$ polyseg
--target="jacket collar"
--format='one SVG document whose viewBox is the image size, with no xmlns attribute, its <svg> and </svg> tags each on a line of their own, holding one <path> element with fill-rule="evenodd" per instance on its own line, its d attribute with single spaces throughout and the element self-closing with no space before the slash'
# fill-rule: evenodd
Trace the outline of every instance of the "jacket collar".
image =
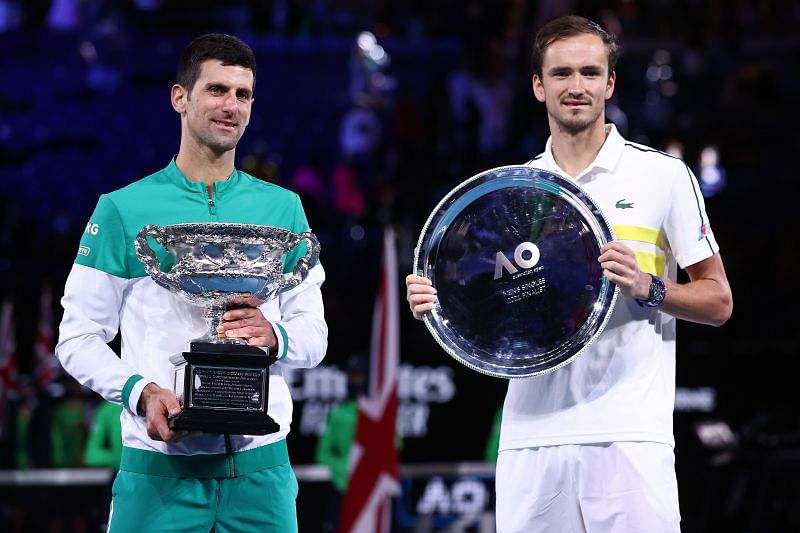
<svg viewBox="0 0 800 533">
<path fill-rule="evenodd" d="M 163 174 L 169 182 L 191 191 L 205 191 L 205 183 L 201 182 L 196 182 L 189 180 L 177 166 L 175 162 L 176 157 L 173 157 L 168 164 L 162 171 Z M 229 188 L 234 186 L 241 178 L 238 170 L 235 167 L 233 171 L 227 179 L 214 182 L 215 194 L 223 194 Z"/>
</svg>

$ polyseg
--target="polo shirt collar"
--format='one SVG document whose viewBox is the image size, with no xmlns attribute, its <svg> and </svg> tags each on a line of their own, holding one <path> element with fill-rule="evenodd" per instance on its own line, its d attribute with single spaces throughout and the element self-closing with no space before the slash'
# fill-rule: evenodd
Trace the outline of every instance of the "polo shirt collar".
<svg viewBox="0 0 800 533">
<path fill-rule="evenodd" d="M 590 174 L 596 169 L 611 171 L 615 168 L 621 156 L 625 143 L 624 139 L 617 130 L 614 124 L 609 123 L 605 125 L 606 135 L 606 139 L 595 159 L 580 175 L 575 178 L 577 181 Z M 564 175 L 567 175 L 557 164 L 552 154 L 552 135 L 547 140 L 545 150 L 540 161 L 541 165 L 547 169 L 555 170 Z"/>
<path fill-rule="evenodd" d="M 196 182 L 189 180 L 177 166 L 175 162 L 176 157 L 173 157 L 167 166 L 163 171 L 171 182 L 190 190 L 196 190 L 205 191 L 205 183 L 201 182 Z M 227 179 L 214 182 L 215 193 L 219 194 L 223 193 L 228 188 L 233 186 L 240 178 L 240 173 L 235 167 L 231 174 Z"/>
</svg>

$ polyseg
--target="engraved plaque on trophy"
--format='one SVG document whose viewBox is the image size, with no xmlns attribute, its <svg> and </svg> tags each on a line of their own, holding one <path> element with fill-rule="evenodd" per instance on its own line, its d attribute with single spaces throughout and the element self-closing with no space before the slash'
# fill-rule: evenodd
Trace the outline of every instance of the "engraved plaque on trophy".
<svg viewBox="0 0 800 533">
<path fill-rule="evenodd" d="M 594 201 L 573 181 L 551 172 L 526 166 L 506 166 L 485 171 L 458 185 L 436 206 L 421 232 L 414 260 L 416 274 L 429 278 L 438 292 L 434 310 L 425 317 L 425 323 L 436 340 L 449 355 L 468 367 L 485 374 L 506 378 L 535 376 L 553 371 L 571 362 L 583 352 L 603 330 L 613 309 L 617 294 L 617 287 L 604 277 L 598 260 L 601 246 L 614 239 L 613 230 Z"/>
<path fill-rule="evenodd" d="M 205 336 L 191 341 L 189 351 L 173 356 L 173 389 L 182 405 L 182 413 L 169 420 L 173 429 L 232 434 L 267 434 L 277 431 L 279 426 L 268 414 L 269 367 L 277 359 L 267 350 L 247 344 L 245 339 L 220 338 L 216 330 L 225 311 L 241 306 L 242 297 L 253 296 L 263 302 L 271 299 L 301 283 L 319 258 L 320 245 L 311 231 L 297 234 L 283 228 L 246 224 L 220 223 L 187 223 L 164 226 L 149 225 L 142 228 L 135 240 L 136 252 L 148 275 L 159 285 L 206 309 L 204 315 L 208 328 Z M 163 272 L 156 253 L 148 241 L 149 237 L 173 256 L 174 264 L 168 272 Z M 306 253 L 291 268 L 291 274 L 285 274 L 285 256 L 301 243 L 306 243 Z"/>
</svg>

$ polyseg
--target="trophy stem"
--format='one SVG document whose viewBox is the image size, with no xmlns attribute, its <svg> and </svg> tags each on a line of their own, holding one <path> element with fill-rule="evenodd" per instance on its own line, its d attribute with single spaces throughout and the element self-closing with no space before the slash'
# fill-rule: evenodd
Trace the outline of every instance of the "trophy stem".
<svg viewBox="0 0 800 533">
<path fill-rule="evenodd" d="M 206 321 L 208 328 L 207 336 L 210 340 L 218 337 L 217 328 L 222 321 L 222 317 L 225 311 L 224 307 L 221 305 L 212 305 L 208 307 L 203 315 L 203 319 Z"/>
<path fill-rule="evenodd" d="M 194 340 L 193 342 L 202 342 L 214 344 L 248 344 L 244 339 L 219 337 L 217 329 L 227 308 L 224 304 L 212 304 L 207 306 L 202 318 L 206 321 L 208 328 L 206 337 Z"/>
</svg>

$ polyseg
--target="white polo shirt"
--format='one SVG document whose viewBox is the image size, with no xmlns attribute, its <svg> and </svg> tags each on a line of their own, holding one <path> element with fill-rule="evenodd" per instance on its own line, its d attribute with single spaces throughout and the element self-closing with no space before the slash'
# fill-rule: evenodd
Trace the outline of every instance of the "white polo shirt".
<svg viewBox="0 0 800 533">
<path fill-rule="evenodd" d="M 500 450 L 551 445 L 598 443 L 618 441 L 650 441 L 674 445 L 672 420 L 675 392 L 675 318 L 657 309 L 640 307 L 634 300 L 620 294 L 606 328 L 589 348 L 572 363 L 554 372 L 542 376 L 510 380 L 503 410 Z M 718 250 L 705 210 L 703 199 L 694 175 L 680 159 L 622 138 L 613 125 L 606 125 L 607 138 L 595 161 L 574 180 L 597 202 L 613 229 L 617 239 L 634 249 L 641 270 L 675 281 L 678 266 L 685 268 L 715 254 Z M 543 153 L 530 161 L 528 165 L 568 176 L 553 160 L 550 137 Z"/>
</svg>

